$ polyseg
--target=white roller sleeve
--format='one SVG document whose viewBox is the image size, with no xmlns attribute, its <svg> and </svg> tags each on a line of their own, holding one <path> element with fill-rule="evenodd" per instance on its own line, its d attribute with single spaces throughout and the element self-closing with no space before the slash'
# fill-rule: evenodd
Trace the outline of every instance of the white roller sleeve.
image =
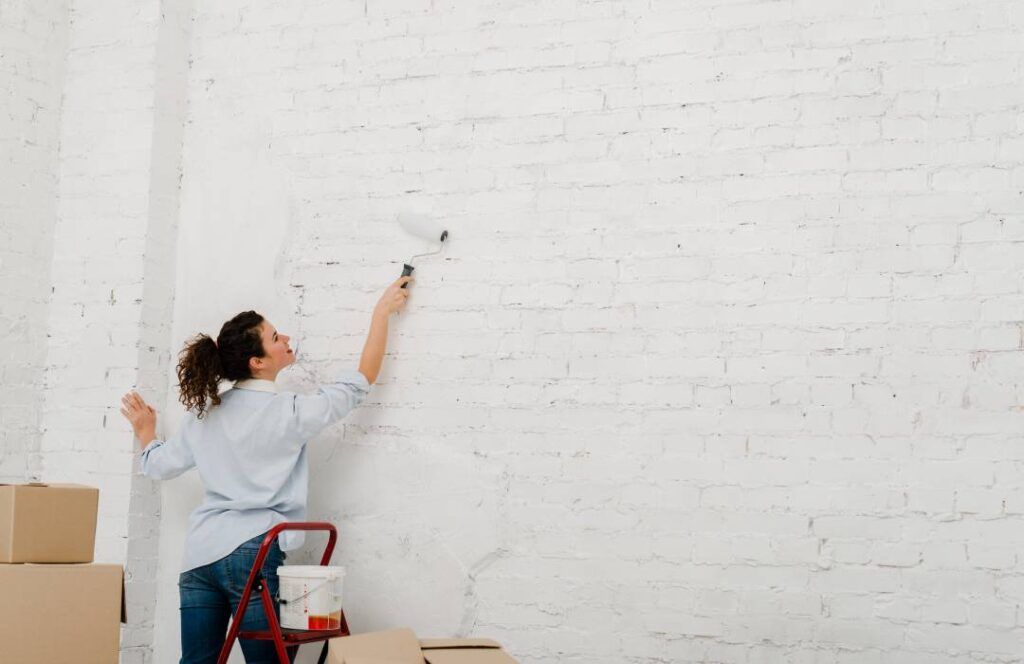
<svg viewBox="0 0 1024 664">
<path fill-rule="evenodd" d="M 418 237 L 434 242 L 439 242 L 445 229 L 432 219 L 423 214 L 408 212 L 399 214 L 398 219 L 400 225 L 407 232 Z"/>
</svg>

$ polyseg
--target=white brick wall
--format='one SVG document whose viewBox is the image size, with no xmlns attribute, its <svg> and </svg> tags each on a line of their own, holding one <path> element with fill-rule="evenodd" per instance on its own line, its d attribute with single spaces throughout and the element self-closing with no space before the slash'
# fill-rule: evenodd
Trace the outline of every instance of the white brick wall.
<svg viewBox="0 0 1024 664">
<path fill-rule="evenodd" d="M 180 224 L 175 245 L 175 121 L 181 114 L 186 5 L 176 4 L 162 24 L 155 9 L 77 3 L 64 108 L 81 109 L 61 129 L 75 149 L 62 159 L 61 218 L 92 222 L 58 225 L 50 319 L 49 404 L 70 404 L 47 431 L 45 468 L 60 473 L 86 458 L 117 465 L 118 500 L 107 504 L 143 582 L 157 573 L 156 625 L 131 632 L 128 661 L 177 661 L 177 571 L 186 515 L 200 497 L 195 476 L 164 484 L 159 543 L 152 539 L 153 489 L 124 475 L 121 453 L 91 457 L 124 444 L 124 426 L 97 422 L 112 395 L 135 381 L 165 406 L 161 425 L 172 431 L 180 412 L 158 380 L 181 341 L 255 306 L 296 337 L 302 362 L 281 381 L 301 389 L 355 362 L 376 293 L 421 246 L 398 232 L 393 215 L 412 206 L 444 218 L 452 234 L 446 257 L 421 264 L 409 310 L 395 321 L 390 358 L 368 404 L 313 445 L 312 516 L 340 524 L 351 624 L 358 630 L 408 624 L 424 634 L 476 633 L 496 636 L 524 663 L 787 662 L 1011 662 L 1024 648 L 1021 469 L 1024 216 L 1024 9 L 1012 1 L 739 2 L 321 2 L 286 5 L 238 0 L 195 7 L 183 138 Z M 83 46 L 96 31 L 132 30 L 113 52 Z M 101 149 L 84 166 L 73 156 L 125 136 L 109 160 Z M 119 242 L 113 265 L 94 243 L 98 235 Z M 62 426 L 86 447 L 57 450 Z M 147 621 L 152 585 L 135 594 Z M 139 46 L 141 70 L 119 69 Z M 105 92 L 85 94 L 102 71 Z M 115 111 L 117 133 L 99 121 Z"/>
<path fill-rule="evenodd" d="M 157 486 L 133 472 L 135 455 L 130 429 L 119 413 L 119 396 L 135 386 L 157 399 L 164 398 L 170 361 L 169 342 L 175 268 L 181 145 L 188 43 L 186 26 L 192 10 L 187 2 L 117 3 L 74 0 L 66 10 L 70 29 L 64 55 L 67 73 L 61 103 L 59 177 L 54 235 L 40 451 L 40 476 L 47 481 L 77 481 L 101 488 L 95 559 L 125 564 L 129 622 L 122 634 L 122 663 L 139 664 L 151 661 L 155 604 L 160 500 Z"/>
<path fill-rule="evenodd" d="M 426 633 L 496 634 L 525 662 L 1011 661 L 1023 646 L 1018 610 L 1013 439 L 1021 424 L 1016 372 L 1021 356 L 1023 203 L 1021 13 L 1015 3 L 454 3 L 328 3 L 282 8 L 265 2 L 203 5 L 197 14 L 183 187 L 185 225 L 235 224 L 236 233 L 289 233 L 277 261 L 293 290 L 291 320 L 308 371 L 289 378 L 300 387 L 355 358 L 374 291 L 415 248 L 389 221 L 404 206 L 418 206 L 446 219 L 453 233 L 447 260 L 423 263 L 409 312 L 396 325 L 390 361 L 369 405 L 315 445 L 314 512 L 342 524 L 352 623 L 358 630 L 407 623 Z M 276 216 L 238 203 L 244 180 L 275 184 Z M 259 278 L 218 299 L 262 296 Z M 203 326 L 185 310 L 178 340 Z M 193 302 L 204 289 L 198 283 L 178 295 Z M 229 272 L 209 261 L 198 272 Z M 230 266 L 254 262 L 220 254 Z"/>
<path fill-rule="evenodd" d="M 187 74 L 191 1 L 161 2 L 161 20 L 156 30 L 154 86 L 153 129 L 150 163 L 149 203 L 139 333 L 137 387 L 156 403 L 167 401 L 168 376 L 174 364 L 169 342 L 172 326 L 176 267 L 183 123 L 187 98 Z M 159 535 L 161 499 L 160 485 L 137 474 L 132 477 L 130 509 L 128 514 L 127 573 L 132 589 L 132 621 L 123 634 L 121 664 L 147 664 L 152 661 L 160 548 Z"/>
<path fill-rule="evenodd" d="M 0 87 L 4 92 L 0 106 L 0 335 L 4 340 L 0 361 L 0 378 L 6 395 L 0 402 L 0 483 L 37 479 L 42 365 L 46 347 L 46 318 L 55 206 L 60 101 L 65 50 L 67 46 L 67 0 L 31 2 L 0 0 Z"/>
</svg>

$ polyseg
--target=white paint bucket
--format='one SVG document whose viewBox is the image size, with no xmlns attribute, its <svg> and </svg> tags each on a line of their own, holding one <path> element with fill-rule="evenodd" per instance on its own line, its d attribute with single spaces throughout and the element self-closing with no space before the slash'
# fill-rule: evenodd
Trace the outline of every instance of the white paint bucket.
<svg viewBox="0 0 1024 664">
<path fill-rule="evenodd" d="M 339 629 L 340 625 L 342 602 L 342 590 L 345 571 L 343 567 L 337 567 L 313 565 L 289 565 L 278 567 L 280 610 L 280 623 L 283 628 L 309 630 Z"/>
</svg>

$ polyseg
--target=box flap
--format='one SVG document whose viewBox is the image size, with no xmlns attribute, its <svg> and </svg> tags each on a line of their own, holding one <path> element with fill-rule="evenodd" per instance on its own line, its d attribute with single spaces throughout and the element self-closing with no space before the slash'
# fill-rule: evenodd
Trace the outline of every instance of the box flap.
<svg viewBox="0 0 1024 664">
<path fill-rule="evenodd" d="M 518 664 L 505 651 L 499 648 L 452 648 L 448 649 L 434 649 L 428 650 L 423 653 L 428 664 Z"/>
<path fill-rule="evenodd" d="M 122 624 L 127 624 L 126 605 L 126 601 L 125 582 L 123 569 L 122 569 L 121 592 L 121 599 L 120 620 Z"/>
<path fill-rule="evenodd" d="M 421 649 L 426 650 L 444 648 L 448 649 L 459 648 L 501 648 L 500 644 L 494 640 L 481 638 L 476 638 L 450 639 L 420 639 L 420 645 Z"/>
<path fill-rule="evenodd" d="M 342 637 L 330 640 L 328 661 L 332 664 L 425 664 L 420 648 L 418 639 L 411 629 L 396 629 Z"/>
<path fill-rule="evenodd" d="M 100 570 L 108 570 L 107 574 L 116 569 L 120 577 L 121 594 L 120 601 L 120 622 L 126 624 L 126 597 L 124 573 L 123 567 L 119 565 L 91 563 L 24 563 L 18 565 L 26 569 L 55 570 L 67 569 L 72 570 L 79 570 L 83 568 L 90 568 L 96 570 L 98 574 Z"/>
<path fill-rule="evenodd" d="M 420 641 L 423 654 L 428 664 L 516 664 L 514 660 L 502 649 L 499 643 L 493 640 L 484 638 L 464 638 L 462 639 L 425 639 Z"/>
<path fill-rule="evenodd" d="M 24 483 L 16 484 L 0 483 L 0 487 L 5 486 L 43 488 L 66 489 L 92 489 L 96 488 L 88 485 L 84 485 L 76 483 L 55 483 L 37 482 L 33 481 Z"/>
</svg>

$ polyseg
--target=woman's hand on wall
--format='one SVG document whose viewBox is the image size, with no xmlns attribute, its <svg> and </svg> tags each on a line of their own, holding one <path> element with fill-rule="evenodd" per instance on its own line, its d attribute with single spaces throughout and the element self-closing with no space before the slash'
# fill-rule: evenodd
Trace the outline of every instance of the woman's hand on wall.
<svg viewBox="0 0 1024 664">
<path fill-rule="evenodd" d="M 379 300 L 374 310 L 374 314 L 382 314 L 386 316 L 399 311 L 405 307 L 409 293 L 408 288 L 402 288 L 403 285 L 408 284 L 412 282 L 412 277 L 405 276 L 399 278 L 389 286 L 387 288 Z"/>
<path fill-rule="evenodd" d="M 122 396 L 122 404 L 121 413 L 131 424 L 135 435 L 145 447 L 156 438 L 156 411 L 145 402 L 137 392 L 132 392 Z"/>
</svg>

